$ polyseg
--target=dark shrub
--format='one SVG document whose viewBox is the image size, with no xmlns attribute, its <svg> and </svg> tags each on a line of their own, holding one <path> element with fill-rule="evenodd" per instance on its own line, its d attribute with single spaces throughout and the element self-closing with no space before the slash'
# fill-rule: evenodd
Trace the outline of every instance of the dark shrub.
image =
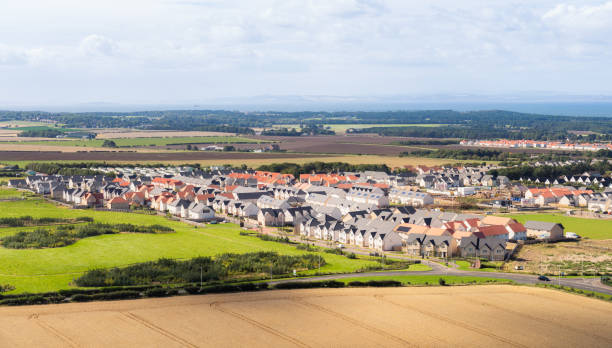
<svg viewBox="0 0 612 348">
<path fill-rule="evenodd" d="M 88 302 L 93 300 L 92 296 L 90 295 L 81 294 L 77 294 L 73 296 L 72 297 L 72 301 L 77 302 Z"/>
<path fill-rule="evenodd" d="M 147 290 L 144 293 L 145 297 L 164 297 L 169 296 L 168 290 L 163 288 L 155 288 Z"/>
<path fill-rule="evenodd" d="M 280 283 L 275 285 L 275 289 L 297 289 L 318 288 L 341 288 L 346 285 L 342 282 L 331 280 L 328 281 L 308 282 L 294 282 Z"/>
<path fill-rule="evenodd" d="M 371 280 L 366 283 L 367 286 L 374 287 L 398 287 L 403 285 L 400 281 L 390 280 L 381 280 L 375 281 Z"/>
</svg>

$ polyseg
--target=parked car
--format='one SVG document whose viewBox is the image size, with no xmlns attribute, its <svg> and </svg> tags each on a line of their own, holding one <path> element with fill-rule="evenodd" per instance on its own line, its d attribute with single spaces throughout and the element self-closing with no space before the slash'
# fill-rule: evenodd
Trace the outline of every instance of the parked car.
<svg viewBox="0 0 612 348">
<path fill-rule="evenodd" d="M 515 265 L 515 270 L 524 270 L 524 267 L 521 265 L 517 265 L 516 267 Z"/>
<path fill-rule="evenodd" d="M 548 277 L 541 275 L 538 278 L 538 280 L 543 281 L 550 281 L 550 279 Z"/>
</svg>

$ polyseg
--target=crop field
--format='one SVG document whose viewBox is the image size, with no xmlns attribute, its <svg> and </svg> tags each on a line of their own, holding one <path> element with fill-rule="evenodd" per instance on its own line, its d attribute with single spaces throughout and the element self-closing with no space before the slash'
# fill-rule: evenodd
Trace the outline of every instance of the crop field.
<svg viewBox="0 0 612 348">
<path fill-rule="evenodd" d="M 6 128 L 10 129 L 14 128 L 31 127 L 48 127 L 54 125 L 52 124 L 43 122 L 29 121 L 22 121 L 15 120 L 11 121 L 4 121 L 0 122 L 0 128 Z"/>
<path fill-rule="evenodd" d="M 601 220 L 575 217 L 568 216 L 560 214 L 515 214 L 511 215 L 504 215 L 513 218 L 522 223 L 529 220 L 561 223 L 565 228 L 565 232 L 573 232 L 584 238 L 597 239 L 612 239 L 612 220 Z"/>
<path fill-rule="evenodd" d="M 180 259 L 201 256 L 211 256 L 228 252 L 242 253 L 256 251 L 276 251 L 283 254 L 295 255 L 304 253 L 293 246 L 275 242 L 263 241 L 257 238 L 239 235 L 240 229 L 237 225 L 231 224 L 208 225 L 198 228 L 179 222 L 168 220 L 164 217 L 153 215 L 70 209 L 59 207 L 39 199 L 29 199 L 21 201 L 0 202 L 0 217 L 18 217 L 27 215 L 35 218 L 44 217 L 75 218 L 81 216 L 89 216 L 100 222 L 127 223 L 138 225 L 147 225 L 160 224 L 173 228 L 177 233 L 153 234 L 127 233 L 86 238 L 66 247 L 41 249 L 9 249 L 0 247 L 0 284 L 8 283 L 16 287 L 15 292 L 41 292 L 69 288 L 69 283 L 85 271 L 95 268 L 108 268 L 164 258 Z M 346 272 L 353 272 L 377 262 L 362 259 L 352 260 L 342 256 L 322 252 L 321 254 L 328 263 L 320 269 L 323 273 Z M 23 228 L 0 228 L 0 236 L 27 229 Z M 316 274 L 315 269 L 304 274 Z"/>
<path fill-rule="evenodd" d="M 329 128 L 337 133 L 346 133 L 347 129 L 359 129 L 375 127 L 433 127 L 446 126 L 446 124 L 325 124 L 324 126 Z M 286 124 L 284 125 L 274 125 L 274 128 L 289 128 L 287 129 L 295 128 L 299 130 L 301 125 L 297 124 Z"/>
<path fill-rule="evenodd" d="M 222 143 L 252 143 L 263 142 L 249 138 L 232 136 L 209 136 L 205 137 L 143 137 L 108 139 L 114 141 L 118 147 L 156 146 L 163 146 L 171 144 L 186 144 L 209 143 L 213 144 Z M 101 147 L 104 141 L 103 139 L 81 140 L 60 140 L 38 141 L 28 141 L 24 137 L 22 141 L 18 142 L 19 144 L 26 145 L 55 146 L 68 146 L 91 147 Z"/>
<path fill-rule="evenodd" d="M 40 152 L 36 151 L 22 152 L 0 151 L 0 156 L 3 164 L 18 165 L 22 167 L 31 162 L 46 162 L 50 161 L 63 163 L 78 162 L 95 162 L 117 164 L 127 163 L 136 164 L 162 163 L 170 165 L 178 165 L 188 163 L 198 163 L 203 166 L 215 166 L 227 164 L 234 166 L 246 165 L 255 168 L 264 164 L 287 162 L 300 164 L 317 161 L 328 162 L 344 162 L 352 164 L 385 164 L 392 168 L 397 167 L 421 165 L 433 166 L 461 162 L 454 160 L 418 157 L 407 157 L 368 155 L 331 155 L 283 153 L 252 153 L 230 152 L 206 152 L 202 151 L 157 153 L 151 152 Z"/>
<path fill-rule="evenodd" d="M 504 285 L 480 286 L 322 289 L 296 290 L 193 296 L 108 302 L 77 303 L 57 305 L 0 308 L 0 336 L 5 344 L 12 347 L 51 346 L 212 347 L 367 346 L 401 347 L 412 346 L 484 347 L 527 346 L 553 347 L 557 346 L 609 347 L 612 340 L 612 303 L 547 289 Z"/>
</svg>

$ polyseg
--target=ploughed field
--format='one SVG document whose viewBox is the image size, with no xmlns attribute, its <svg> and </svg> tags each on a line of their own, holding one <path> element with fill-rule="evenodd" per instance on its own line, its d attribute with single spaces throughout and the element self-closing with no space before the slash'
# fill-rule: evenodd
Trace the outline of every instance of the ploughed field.
<svg viewBox="0 0 612 348">
<path fill-rule="evenodd" d="M 364 288 L 270 291 L 92 303 L 0 308 L 0 343 L 12 347 L 104 346 L 121 347 L 234 347 L 238 346 L 261 347 L 326 346 L 343 347 L 404 346 L 494 347 L 515 346 L 538 347 L 578 346 L 587 347 L 608 347 L 612 345 L 612 304 L 598 300 L 541 288 L 495 285 L 481 286 L 401 288 Z"/>
</svg>

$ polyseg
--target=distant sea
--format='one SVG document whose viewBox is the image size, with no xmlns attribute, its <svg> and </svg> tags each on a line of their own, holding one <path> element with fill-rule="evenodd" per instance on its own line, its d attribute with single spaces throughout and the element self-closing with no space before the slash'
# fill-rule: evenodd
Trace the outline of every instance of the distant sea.
<svg viewBox="0 0 612 348">
<path fill-rule="evenodd" d="M 575 116 L 612 117 L 612 101 L 557 102 L 500 102 L 488 101 L 482 102 L 460 101 L 426 101 L 378 100 L 364 101 L 358 100 L 350 101 L 330 101 L 322 100 L 310 101 L 301 99 L 289 101 L 281 99 L 271 101 L 263 100 L 258 102 L 242 101 L 220 103 L 182 104 L 131 104 L 93 103 L 89 104 L 21 107 L 0 106 L 0 110 L 40 110 L 54 112 L 125 112 L 155 110 L 211 110 L 264 111 L 285 111 L 289 112 L 310 111 L 351 111 L 434 110 L 477 111 L 482 110 L 502 110 L 537 114 Z"/>
</svg>

